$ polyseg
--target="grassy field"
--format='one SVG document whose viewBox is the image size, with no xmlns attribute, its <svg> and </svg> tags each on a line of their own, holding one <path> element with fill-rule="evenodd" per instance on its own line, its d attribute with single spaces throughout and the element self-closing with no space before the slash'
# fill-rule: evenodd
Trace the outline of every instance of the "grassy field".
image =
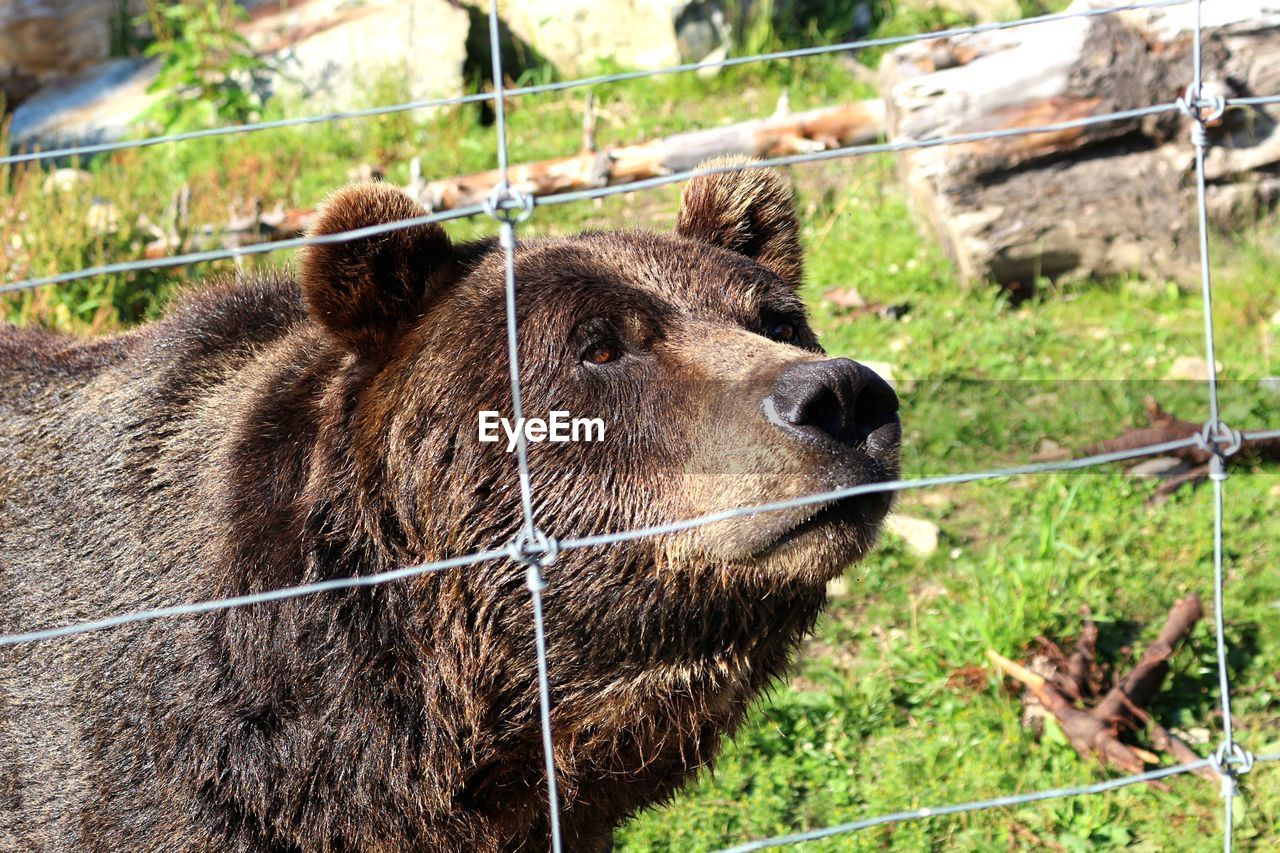
<svg viewBox="0 0 1280 853">
<path fill-rule="evenodd" d="M 943 546 L 924 559 L 892 540 L 850 574 L 788 683 L 777 686 L 711 772 L 668 807 L 641 815 L 619 832 L 619 849 L 693 851 L 900 810 L 1101 780 L 1109 774 L 1080 758 L 1051 725 L 1039 741 L 1021 725 L 1019 700 L 983 665 L 985 648 L 1018 658 L 1042 635 L 1068 642 L 1079 629 L 1078 608 L 1087 603 L 1098 617 L 1106 660 L 1122 668 L 1132 664 L 1174 600 L 1193 590 L 1211 600 L 1211 491 L 1195 488 L 1154 509 L 1143 503 L 1155 486 L 1110 469 L 906 492 L 898 511 L 937 523 Z M 1142 422 L 1142 396 L 1151 394 L 1184 419 L 1202 420 L 1206 394 L 1199 384 L 1162 381 L 1176 357 L 1203 354 L 1200 299 L 1166 282 L 1140 279 L 1048 286 L 1034 300 L 1012 307 L 994 287 L 960 288 L 951 266 L 913 226 L 889 157 L 795 169 L 810 261 L 806 294 L 829 352 L 891 363 L 902 382 L 906 477 L 1026 462 L 1047 438 L 1074 450 Z M 384 167 L 390 180 L 404 182 L 410 157 L 421 156 L 427 178 L 493 167 L 494 132 L 477 109 L 426 117 L 405 115 L 128 152 L 88 163 L 91 179 L 67 191 L 46 191 L 42 171 L 12 170 L 0 175 L 8 194 L 0 214 L 0 281 L 139 256 L 148 235 L 137 216 L 162 224 L 177 188 L 189 186 L 193 221 L 222 221 L 229 205 L 249 197 L 290 206 L 313 205 L 364 162 Z M 1200 850 L 1217 846 L 1221 806 L 1216 784 L 1181 777 L 1165 792 L 1141 785 L 1104 795 L 884 827 L 809 845 L 809 850 L 900 849 Z M 1245 461 L 1226 483 L 1228 639 L 1239 738 L 1255 753 L 1280 750 L 1280 475 Z M 676 76 L 596 91 L 602 145 L 768 114 L 785 88 L 795 110 L 871 95 L 835 57 L 730 70 L 708 81 Z M 1270 221 L 1214 242 L 1215 290 L 1225 419 L 1237 428 L 1280 427 L 1280 398 L 1256 380 L 1277 374 L 1280 298 L 1273 274 L 1280 228 Z M 111 331 L 156 314 L 176 287 L 229 268 L 224 266 L 102 278 L 27 294 L 5 302 L 10 319 L 76 330 Z M 1152 710 L 1158 719 L 1214 746 L 1220 735 L 1211 631 L 1202 623 Z M 582 92 L 517 100 L 510 113 L 513 162 L 573 152 L 580 133 Z M 671 226 L 678 187 L 537 212 L 524 233 L 567 233 L 584 227 Z M 1280 841 L 1280 772 L 1261 764 L 1244 782 L 1235 830 L 1245 849 L 1273 849 Z M 853 286 L 867 299 L 910 306 L 901 318 L 848 317 L 822 293 Z M 390 79 L 370 90 L 369 103 L 394 101 L 400 88 Z M 905 31 L 933 21 L 900 16 L 884 22 L 881 31 Z M 450 226 L 455 238 L 486 232 L 490 226 L 481 220 Z M 115 228 L 99 227 L 110 204 Z M 249 265 L 288 262 L 278 255 Z"/>
</svg>

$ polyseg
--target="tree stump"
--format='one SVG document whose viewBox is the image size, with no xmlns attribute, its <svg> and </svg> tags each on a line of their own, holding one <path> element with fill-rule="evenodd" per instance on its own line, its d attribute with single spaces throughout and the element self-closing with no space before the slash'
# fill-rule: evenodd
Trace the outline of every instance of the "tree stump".
<svg viewBox="0 0 1280 853">
<path fill-rule="evenodd" d="M 920 225 L 938 238 L 966 282 L 992 280 L 1018 289 L 1034 287 L 1034 281 L 1139 274 L 1190 283 L 1198 280 L 1193 149 L 1189 140 L 1190 120 L 1177 111 L 1061 131 L 907 151 L 900 158 L 901 174 Z M 1192 76 L 1192 6 L 1124 12 L 908 45 L 886 56 L 880 69 L 889 136 L 895 140 L 915 140 L 1048 124 L 1173 101 L 1183 94 Z M 1238 228 L 1272 206 L 1280 195 L 1280 107 L 1234 108 L 1209 133 L 1212 146 L 1207 163 L 1209 218 L 1224 230 Z M 1235 0 L 1204 5 L 1204 95 L 1234 97 L 1280 94 L 1280 9 L 1265 0 Z M 1076 0 L 1071 10 L 1117 4 L 1117 0 Z"/>
</svg>

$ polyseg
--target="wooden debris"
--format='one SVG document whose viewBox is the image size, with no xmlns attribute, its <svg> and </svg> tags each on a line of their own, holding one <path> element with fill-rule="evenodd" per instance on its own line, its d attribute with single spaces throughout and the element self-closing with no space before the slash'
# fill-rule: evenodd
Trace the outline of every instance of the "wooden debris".
<svg viewBox="0 0 1280 853">
<path fill-rule="evenodd" d="M 767 118 L 679 134 L 639 144 L 596 150 L 592 148 L 570 156 L 510 166 L 509 180 L 519 191 L 536 196 L 632 182 L 692 169 L 708 158 L 730 155 L 773 157 L 822 150 L 875 141 L 884 129 L 883 103 L 877 99 L 792 114 L 787 112 Z M 501 175 L 495 170 L 471 175 L 426 182 L 417 193 L 418 200 L 433 211 L 482 202 L 491 192 Z M 583 132 L 594 146 L 594 132 Z"/>
<path fill-rule="evenodd" d="M 766 119 L 743 122 L 712 129 L 688 132 L 633 145 L 595 150 L 595 103 L 589 99 L 583 116 L 583 151 L 571 156 L 509 166 L 510 183 L 523 192 L 534 196 L 631 182 L 695 168 L 706 159 L 727 155 L 772 157 L 871 142 L 881 135 L 884 123 L 882 101 L 875 99 L 792 114 L 785 110 Z M 297 237 L 304 233 L 314 212 L 314 208 L 262 210 L 261 200 L 255 200 L 244 209 L 232 211 L 227 222 L 220 225 L 206 224 L 190 228 L 163 228 L 146 248 L 146 258 L 160 258 L 174 253 L 236 247 Z M 500 176 L 497 170 L 433 181 L 423 180 L 420 159 L 411 162 L 411 179 L 405 189 L 432 212 L 481 202 L 491 193 Z M 897 317 L 907 309 L 890 305 L 885 309 Z"/>
<path fill-rule="evenodd" d="M 1055 717 L 1069 741 L 1082 757 L 1094 757 L 1103 764 L 1131 773 L 1141 773 L 1146 765 L 1159 763 L 1159 755 L 1120 740 L 1122 734 L 1141 725 L 1151 728 L 1153 746 L 1182 763 L 1199 759 L 1187 744 L 1153 721 L 1143 707 L 1159 691 L 1170 669 L 1169 660 L 1203 615 L 1200 598 L 1194 593 L 1175 603 L 1156 641 L 1145 652 L 1136 667 L 1099 698 L 1102 675 L 1096 660 L 1097 628 L 1087 610 L 1083 610 L 1084 628 L 1069 659 L 1057 651 L 1058 669 L 1049 679 L 989 649 L 986 655 L 1001 672 L 1024 686 L 1028 694 Z M 1051 642 L 1042 638 L 1042 643 L 1056 649 Z"/>
<path fill-rule="evenodd" d="M 1148 426 L 1128 430 L 1115 438 L 1085 447 L 1081 453 L 1085 456 L 1132 449 L 1190 438 L 1202 431 L 1202 425 L 1179 419 L 1165 411 L 1153 397 L 1146 397 L 1143 402 L 1149 422 Z M 1189 470 L 1163 480 L 1147 502 L 1154 504 L 1162 502 L 1184 485 L 1199 483 L 1208 478 L 1211 454 L 1197 444 L 1168 452 L 1164 455 L 1182 460 L 1192 466 Z M 1280 439 L 1271 439 L 1246 443 L 1238 454 L 1228 457 L 1228 465 L 1243 456 L 1266 461 L 1280 461 Z"/>
<path fill-rule="evenodd" d="M 268 211 L 263 210 L 261 200 L 255 199 L 246 205 L 247 209 L 232 210 L 226 223 L 220 226 L 206 224 L 192 228 L 171 228 L 167 230 L 150 226 L 157 237 L 145 247 L 145 257 L 152 260 L 174 254 L 232 248 L 293 238 L 304 234 L 314 213 L 314 208 L 285 209 L 281 204 Z"/>
<path fill-rule="evenodd" d="M 866 300 L 852 287 L 830 288 L 821 293 L 821 299 L 828 303 L 846 319 L 856 319 L 866 316 L 877 316 L 891 320 L 898 320 L 909 314 L 912 308 L 912 303 L 908 301 L 892 303 L 871 302 Z"/>
<path fill-rule="evenodd" d="M 936 236 L 967 282 L 997 281 L 1023 294 L 1040 277 L 1059 279 L 1137 274 L 1197 283 L 1198 265 L 1190 121 L 1176 110 L 1164 113 L 1034 134 L 905 151 L 898 162 L 913 210 L 922 227 Z M 906 141 L 1054 124 L 1175 101 L 1191 78 L 1191 10 L 1173 8 L 1141 10 L 1089 19 L 1080 18 L 899 48 L 882 60 L 880 74 L 890 139 Z M 1236 227 L 1280 200 L 1280 108 L 1232 109 L 1210 131 L 1208 207 L 1211 220 L 1226 228 Z M 1243 97 L 1280 91 L 1280 10 L 1262 0 L 1233 0 L 1206 11 L 1204 44 L 1205 96 Z M 1071 10 L 1097 5 L 1096 0 L 1076 0 Z"/>
</svg>

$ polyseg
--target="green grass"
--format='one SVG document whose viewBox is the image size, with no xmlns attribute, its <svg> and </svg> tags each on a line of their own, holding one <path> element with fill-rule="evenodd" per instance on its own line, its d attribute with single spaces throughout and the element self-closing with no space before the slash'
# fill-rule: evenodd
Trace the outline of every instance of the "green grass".
<svg viewBox="0 0 1280 853">
<path fill-rule="evenodd" d="M 921 559 L 893 540 L 851 572 L 790 680 L 761 702 L 714 769 L 665 808 L 642 814 L 618 832 L 619 850 L 693 851 L 900 810 L 1101 780 L 1110 774 L 1078 756 L 1052 728 L 1039 741 L 1021 725 L 1019 702 L 988 672 L 982 655 L 988 647 L 1017 658 L 1041 635 L 1068 641 L 1078 630 L 1078 607 L 1088 603 L 1100 622 L 1106 659 L 1121 668 L 1132 664 L 1174 600 L 1192 590 L 1211 599 L 1211 491 L 1200 487 L 1153 509 L 1143 505 L 1153 486 L 1109 469 L 908 492 L 899 499 L 900 512 L 933 520 L 944 532 L 939 552 Z M 992 287 L 961 288 L 952 266 L 914 226 L 887 156 L 795 169 L 810 268 L 805 294 L 826 347 L 833 353 L 892 363 L 902 382 L 906 477 L 1023 463 L 1048 439 L 1075 450 L 1142 421 L 1142 397 L 1151 393 L 1182 418 L 1203 418 L 1206 397 L 1200 384 L 1162 381 L 1176 357 L 1203 354 L 1200 298 L 1163 281 L 1129 280 L 1054 286 L 1015 308 Z M 92 181 L 67 193 L 45 193 L 38 169 L 0 173 L 9 195 L 0 216 L 0 281 L 139 256 L 150 232 L 139 217 L 163 224 L 177 187 L 190 186 L 192 222 L 220 221 L 236 199 L 261 198 L 265 205 L 312 206 L 364 162 L 385 167 L 391 181 L 404 182 L 410 157 L 421 156 L 427 178 L 494 167 L 494 132 L 475 107 L 429 116 L 401 115 L 116 154 L 91 163 Z M 1142 785 L 1103 795 L 889 826 L 813 844 L 805 849 L 986 850 L 1000 848 L 1192 850 L 1215 846 L 1222 805 L 1215 785 L 1186 777 L 1162 792 Z M 1228 641 L 1239 737 L 1255 752 L 1280 750 L 1280 548 L 1274 519 L 1280 511 L 1280 473 L 1245 462 L 1226 483 Z M 602 146 L 771 113 L 784 88 L 796 110 L 869 95 L 833 57 L 727 70 L 707 82 L 688 75 L 623 84 L 596 92 Z M 1214 245 L 1215 299 L 1225 418 L 1240 429 L 1280 425 L 1280 399 L 1256 381 L 1277 373 L 1276 224 L 1266 222 Z M 156 314 L 177 284 L 231 268 L 224 265 L 101 278 L 7 300 L 7 314 L 20 321 L 78 330 L 111 331 Z M 1152 710 L 1163 723 L 1219 737 L 1212 635 L 1203 623 Z M 509 116 L 512 162 L 568 154 L 579 144 L 583 92 L 514 99 Z M 586 227 L 671 227 L 677 188 L 539 211 L 521 233 L 570 233 Z M 1261 764 L 1245 781 L 1236 834 L 1245 849 L 1270 849 L 1280 840 L 1280 773 Z M 851 318 L 821 294 L 853 286 L 868 300 L 911 305 L 902 319 Z M 946 22 L 885 15 L 879 35 Z M 394 102 L 403 88 L 391 77 L 371 87 L 369 103 Z M 108 203 L 115 208 L 116 229 L 102 234 L 89 220 Z M 483 220 L 449 225 L 458 239 L 490 230 Z M 762 28 L 750 36 L 763 48 L 787 44 L 780 33 Z M 285 252 L 248 265 L 286 263 Z M 1028 1 L 1038 11 L 1060 4 Z M 807 18 L 792 27 L 815 32 Z"/>
</svg>

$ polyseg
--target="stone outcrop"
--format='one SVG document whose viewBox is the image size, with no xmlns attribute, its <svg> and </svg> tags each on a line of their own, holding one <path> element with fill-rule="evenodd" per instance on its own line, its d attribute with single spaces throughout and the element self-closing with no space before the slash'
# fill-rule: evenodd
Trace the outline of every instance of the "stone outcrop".
<svg viewBox="0 0 1280 853">
<path fill-rule="evenodd" d="M 131 20 L 142 11 L 143 0 L 4 0 L 0 5 L 0 93 L 10 108 L 32 96 L 41 88 L 107 59 L 132 29 Z"/>
<path fill-rule="evenodd" d="M 726 55 L 730 33 L 725 3 L 718 0 L 613 0 L 607 3 L 596 0 L 499 0 L 499 13 L 513 35 L 524 42 L 563 74 L 578 75 L 593 73 L 605 59 L 624 68 L 651 69 Z M 488 10 L 488 0 L 464 0 L 481 11 Z"/>
<path fill-rule="evenodd" d="M 420 100 L 459 95 L 463 92 L 469 18 L 466 9 L 448 0 L 366 0 L 358 4 L 339 0 L 298 0 L 286 5 L 258 0 L 250 5 L 251 19 L 240 27 L 255 51 L 276 69 L 270 83 L 270 95 L 294 106 L 292 113 L 312 113 L 370 106 L 372 94 L 385 84 L 399 96 Z M 129 134 L 137 117 L 159 96 L 147 93 L 157 74 L 159 62 L 136 58 L 104 59 L 105 47 L 96 54 L 86 48 L 77 55 L 85 58 L 78 73 L 64 74 L 21 104 L 13 114 L 10 135 L 14 148 L 26 149 L 117 140 Z M 81 27 L 75 44 L 95 43 L 105 17 L 92 27 Z M 103 0 L 96 5 L 85 1 L 82 16 L 101 15 L 118 0 Z M 75 5 L 78 0 L 43 0 L 46 6 Z M 55 51 L 60 41 L 45 41 L 41 52 Z M 78 64 L 63 63 L 68 73 Z M 31 0 L 26 5 L 43 5 Z"/>
</svg>

